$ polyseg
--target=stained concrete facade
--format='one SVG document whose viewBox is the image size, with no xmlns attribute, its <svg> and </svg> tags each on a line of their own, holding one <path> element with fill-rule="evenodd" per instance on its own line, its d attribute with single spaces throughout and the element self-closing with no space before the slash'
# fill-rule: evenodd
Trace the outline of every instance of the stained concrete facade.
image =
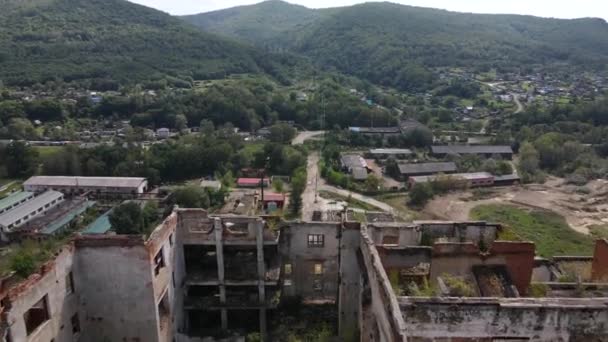
<svg viewBox="0 0 608 342">
<path fill-rule="evenodd" d="M 77 317 L 81 326 L 86 315 L 79 309 L 79 301 L 81 297 L 80 288 L 70 286 L 70 273 L 76 274 L 74 262 L 74 249 L 69 246 L 62 250 L 54 260 L 44 265 L 40 274 L 35 274 L 17 287 L 10 290 L 5 300 L 8 304 L 5 308 L 8 328 L 6 338 L 10 337 L 11 341 L 45 342 L 52 341 L 77 341 L 82 337 L 80 332 L 73 332 L 72 317 Z M 26 326 L 26 312 L 41 300 L 45 304 L 48 317 L 34 329 L 28 333 Z"/>
<path fill-rule="evenodd" d="M 419 225 L 387 225 L 384 233 L 381 225 L 366 226 L 355 223 L 286 223 L 274 227 L 260 217 L 212 216 L 201 210 L 177 209 L 146 239 L 140 236 L 124 236 L 78 237 L 27 280 L 14 282 L 3 278 L 0 284 L 0 342 L 40 341 L 207 342 L 205 331 L 251 327 L 265 336 L 267 312 L 275 306 L 271 300 L 280 288 L 280 299 L 299 297 L 309 304 L 334 302 L 338 315 L 338 332 L 340 341 L 493 341 L 502 339 L 544 341 L 608 341 L 608 301 L 604 298 L 494 298 L 404 297 L 394 290 L 393 274 L 410 276 L 414 273 L 429 280 L 447 273 L 458 275 L 484 264 L 502 266 L 518 289 L 523 289 L 530 281 L 535 262 L 531 243 L 494 241 L 482 251 L 479 245 L 493 226 L 476 223 Z M 431 246 L 421 246 L 415 231 L 439 231 L 464 242 L 436 242 Z M 25 313 L 40 303 L 41 298 L 48 316 Z M 599 253 L 594 260 L 603 264 L 603 254 Z M 229 341 L 243 341 L 236 336 Z"/>
<path fill-rule="evenodd" d="M 519 339 L 537 341 L 569 341 L 573 342 L 604 341 L 608 340 L 608 299 L 557 299 L 453 298 L 400 298 L 399 302 L 410 341 L 443 341 L 453 339 L 458 341 L 499 340 L 510 340 Z"/>
<path fill-rule="evenodd" d="M 281 250 L 283 257 L 284 272 L 286 267 L 291 269 L 291 274 L 285 276 L 283 284 L 283 294 L 287 296 L 300 296 L 304 302 L 337 302 L 338 290 L 340 245 L 340 224 L 332 223 L 312 223 L 308 224 L 292 224 L 283 231 Z"/>
<path fill-rule="evenodd" d="M 145 240 L 140 236 L 110 236 L 77 238 L 64 247 L 58 255 L 25 281 L 12 286 L 5 284 L 0 292 L 7 327 L 3 341 L 38 341 L 42 342 L 57 341 L 85 341 L 98 342 L 117 341 L 164 342 L 171 341 L 174 335 L 171 315 L 174 289 L 170 280 L 173 262 L 173 247 L 172 239 L 175 223 L 174 213 Z M 42 310 L 35 312 L 35 317 L 43 317 L 43 323 L 28 333 L 25 314 L 37 302 Z M 49 318 L 44 319 L 43 310 Z"/>
</svg>

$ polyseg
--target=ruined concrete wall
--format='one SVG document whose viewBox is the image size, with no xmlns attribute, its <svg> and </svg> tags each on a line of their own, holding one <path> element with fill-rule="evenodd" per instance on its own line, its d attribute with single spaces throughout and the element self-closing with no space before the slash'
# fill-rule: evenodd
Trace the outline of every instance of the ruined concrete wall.
<svg viewBox="0 0 608 342">
<path fill-rule="evenodd" d="M 604 239 L 602 240 L 598 240 L 596 243 L 592 266 L 592 280 L 597 281 L 608 282 L 608 240 Z"/>
<path fill-rule="evenodd" d="M 175 242 L 173 270 L 173 279 L 175 282 L 173 304 L 175 308 L 173 311 L 175 319 L 174 326 L 178 342 L 181 341 L 180 337 L 181 333 L 185 332 L 186 326 L 186 312 L 184 309 L 184 297 L 185 295 L 184 286 L 186 278 L 186 271 L 184 251 L 184 241 L 183 236 L 189 222 L 182 220 L 182 212 L 178 212 L 178 217 L 177 228 L 175 232 Z"/>
<path fill-rule="evenodd" d="M 496 241 L 490 247 L 489 252 L 481 252 L 475 244 L 471 243 L 447 243 L 435 244 L 433 247 L 433 255 L 431 263 L 431 281 L 435 281 L 435 279 L 445 273 L 458 276 L 467 276 L 472 277 L 472 270 L 473 266 L 482 265 L 505 265 L 510 275 L 513 282 L 520 294 L 525 295 L 531 280 L 534 266 L 534 244 L 525 242 L 512 242 Z"/>
<path fill-rule="evenodd" d="M 499 225 L 493 224 L 489 224 L 485 222 L 450 222 L 428 221 L 416 221 L 413 223 L 420 227 L 423 237 L 422 239 L 428 241 L 434 241 L 438 239 L 444 239 L 448 242 L 473 242 L 477 243 L 483 240 L 487 247 L 494 242 L 498 235 Z"/>
<path fill-rule="evenodd" d="M 45 264 L 41 273 L 32 275 L 17 287 L 10 290 L 9 294 L 10 308 L 7 314 L 7 320 L 10 328 L 11 340 L 16 342 L 25 341 L 31 342 L 68 341 L 75 341 L 77 337 L 72 332 L 71 318 L 74 314 L 78 314 L 81 325 L 85 316 L 78 312 L 78 299 L 82 297 L 82 291 L 86 285 L 75 281 L 75 292 L 68 291 L 67 281 L 68 275 L 73 269 L 74 257 L 73 246 L 67 245 L 58 255 L 56 259 Z M 42 324 L 28 336 L 26 330 L 24 315 L 33 305 L 46 296 L 50 319 Z"/>
<path fill-rule="evenodd" d="M 604 341 L 608 339 L 608 301 L 604 299 L 536 299 L 456 298 L 404 298 L 399 299 L 402 313 L 410 337 L 427 341 L 444 341 L 449 338 L 494 339 L 530 338 L 535 341 Z"/>
<path fill-rule="evenodd" d="M 361 229 L 361 257 L 365 275 L 365 289 L 363 295 L 363 309 L 365 313 L 361 318 L 365 320 L 361 323 L 364 328 L 361 332 L 361 341 L 407 341 L 403 319 L 396 297 L 392 289 L 388 278 L 381 262 L 380 257 L 365 227 Z"/>
<path fill-rule="evenodd" d="M 340 225 L 335 223 L 300 223 L 292 225 L 284 230 L 282 234 L 281 252 L 283 256 L 284 264 L 292 264 L 291 285 L 283 286 L 283 294 L 287 296 L 300 296 L 305 300 L 337 300 L 339 268 L 339 231 Z M 309 247 L 308 242 L 308 235 L 322 235 L 324 240 L 323 247 Z M 322 265 L 322 274 L 315 275 L 315 265 Z"/>
<path fill-rule="evenodd" d="M 174 211 L 170 216 L 165 219 L 152 233 L 146 243 L 146 249 L 148 250 L 149 262 L 155 268 L 155 257 L 163 254 L 164 266 L 156 269 L 153 274 L 152 283 L 154 290 L 154 300 L 157 308 L 158 334 L 160 342 L 170 342 L 176 332 L 174 325 L 176 311 L 181 311 L 181 306 L 175 306 L 176 295 L 175 290 L 175 274 L 174 270 L 176 262 L 176 246 L 175 242 L 178 220 L 178 214 Z M 159 310 L 160 303 L 165 299 L 163 311 Z"/>
<path fill-rule="evenodd" d="M 423 246 L 417 247 L 395 247 L 377 246 L 376 248 L 380 256 L 383 265 L 386 270 L 396 269 L 397 270 L 415 267 L 421 264 L 428 264 L 430 265 L 432 257 L 432 248 Z"/>
<path fill-rule="evenodd" d="M 361 272 L 357 257 L 360 246 L 360 224 L 348 223 L 342 231 L 342 235 L 340 243 L 340 259 L 339 310 L 339 335 L 342 341 L 349 342 L 354 342 L 359 334 L 359 310 L 361 299 Z"/>
<path fill-rule="evenodd" d="M 368 226 L 368 230 L 375 245 L 392 244 L 396 244 L 399 246 L 416 246 L 420 244 L 422 234 L 420 228 L 416 226 L 391 223 L 384 224 L 380 223 Z"/>
<path fill-rule="evenodd" d="M 154 274 L 148 251 L 140 238 L 140 244 L 133 243 L 126 246 L 114 246 L 110 245 L 112 241 L 108 241 L 106 246 L 96 246 L 91 242 L 84 244 L 77 244 L 78 250 L 76 261 L 78 270 L 75 274 L 77 284 L 81 284 L 81 301 L 80 306 L 85 318 L 83 322 L 83 340 L 95 342 L 116 341 L 146 341 L 155 342 L 159 341 L 158 330 L 158 314 L 155 298 L 155 291 L 153 283 Z"/>
</svg>

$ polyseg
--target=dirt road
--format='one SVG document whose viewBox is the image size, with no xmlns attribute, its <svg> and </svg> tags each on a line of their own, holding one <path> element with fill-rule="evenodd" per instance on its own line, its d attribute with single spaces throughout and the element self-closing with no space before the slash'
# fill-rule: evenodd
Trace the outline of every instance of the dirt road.
<svg viewBox="0 0 608 342">
<path fill-rule="evenodd" d="M 329 185 L 325 181 L 319 174 L 319 156 L 318 152 L 314 152 L 309 155 L 307 162 L 307 185 L 302 196 L 302 221 L 308 221 L 312 220 L 314 211 L 324 211 L 336 209 L 332 202 L 315 196 L 315 190 L 331 192 L 344 197 L 350 197 L 373 206 L 392 214 L 396 212 L 393 207 L 383 202 L 377 200 L 373 198 Z"/>
<path fill-rule="evenodd" d="M 517 109 L 514 113 L 514 114 L 518 114 L 524 111 L 524 107 L 519 99 L 519 95 L 517 94 L 511 94 L 513 98 L 516 105 L 517 105 Z"/>
<path fill-rule="evenodd" d="M 315 151 L 308 156 L 307 163 L 307 184 L 305 189 L 302 195 L 302 221 L 312 221 L 313 212 L 317 209 L 317 203 L 315 203 L 315 195 L 316 183 L 318 179 L 320 182 L 319 168 L 318 166 L 319 162 L 319 154 Z"/>
<path fill-rule="evenodd" d="M 325 131 L 303 131 L 298 134 L 292 141 L 292 145 L 300 145 L 304 143 L 307 140 L 319 137 L 325 133 Z"/>
</svg>

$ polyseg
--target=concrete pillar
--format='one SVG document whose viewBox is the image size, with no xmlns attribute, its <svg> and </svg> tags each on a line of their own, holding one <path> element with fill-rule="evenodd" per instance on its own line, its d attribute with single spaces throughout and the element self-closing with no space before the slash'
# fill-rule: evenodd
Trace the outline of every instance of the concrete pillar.
<svg viewBox="0 0 608 342">
<path fill-rule="evenodd" d="M 222 223 L 220 218 L 214 218 L 214 232 L 216 251 L 216 256 L 218 272 L 218 275 L 220 303 L 226 303 L 225 275 L 224 263 L 223 246 L 223 228 Z M 222 329 L 227 329 L 227 312 L 224 308 L 221 311 L 221 325 Z"/>
<path fill-rule="evenodd" d="M 257 262 L 258 278 L 258 282 L 259 300 L 261 304 L 265 304 L 265 274 L 266 272 L 264 260 L 264 236 L 263 238 L 264 223 L 262 220 L 258 220 L 255 222 L 256 226 L 256 234 Z"/>
<path fill-rule="evenodd" d="M 226 329 L 228 328 L 227 324 L 228 320 L 227 309 L 221 309 L 221 328 L 225 330 Z"/>
<path fill-rule="evenodd" d="M 262 220 L 258 220 L 255 222 L 256 226 L 256 240 L 257 258 L 258 280 L 258 284 L 259 300 L 260 304 L 264 306 L 266 302 L 265 285 L 265 278 L 266 270 L 264 260 L 264 235 L 263 235 L 265 223 Z M 263 340 L 267 340 L 266 331 L 266 308 L 261 308 L 259 312 L 260 330 L 260 334 Z"/>
<path fill-rule="evenodd" d="M 259 309 L 259 314 L 260 320 L 259 318 L 260 324 L 260 337 L 261 335 L 263 341 L 267 341 L 268 340 L 267 331 L 267 326 L 266 311 L 268 311 L 264 308 Z"/>
<path fill-rule="evenodd" d="M 357 253 L 360 243 L 360 232 L 358 228 L 354 227 L 342 227 L 342 232 L 340 242 L 340 266 L 338 307 L 339 313 L 339 334 L 341 341 L 350 342 L 354 340 L 359 334 L 359 322 L 361 295 L 361 273 L 357 259 Z"/>
</svg>

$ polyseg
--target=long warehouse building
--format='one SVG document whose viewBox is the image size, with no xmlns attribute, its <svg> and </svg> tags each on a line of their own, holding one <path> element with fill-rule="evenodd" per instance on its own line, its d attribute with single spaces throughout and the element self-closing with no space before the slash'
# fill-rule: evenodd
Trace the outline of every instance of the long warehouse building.
<svg viewBox="0 0 608 342">
<path fill-rule="evenodd" d="M 64 201 L 64 196 L 62 193 L 55 191 L 47 191 L 1 215 L 0 216 L 0 228 L 2 232 L 2 240 L 6 241 L 7 239 L 5 234 L 11 232 L 15 229 L 23 225 L 37 216 L 43 215 L 59 204 Z"/>
<path fill-rule="evenodd" d="M 148 185 L 146 178 L 134 177 L 90 177 L 68 176 L 33 176 L 24 183 L 24 188 L 26 191 L 39 192 L 50 190 L 60 191 L 66 194 L 83 194 L 89 192 L 96 194 L 136 195 L 146 193 Z"/>
</svg>

